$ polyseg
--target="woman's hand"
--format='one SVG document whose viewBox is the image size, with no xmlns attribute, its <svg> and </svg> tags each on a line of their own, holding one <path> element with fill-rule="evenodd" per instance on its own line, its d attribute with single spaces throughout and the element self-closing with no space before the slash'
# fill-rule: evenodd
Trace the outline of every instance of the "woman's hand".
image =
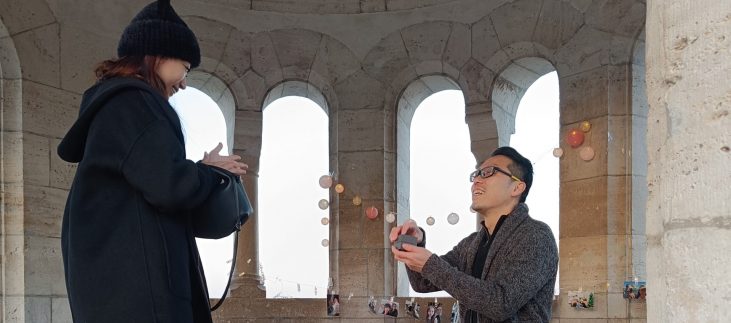
<svg viewBox="0 0 731 323">
<path fill-rule="evenodd" d="M 239 161 L 241 157 L 237 155 L 223 156 L 219 154 L 223 146 L 220 142 L 214 149 L 209 152 L 204 152 L 204 157 L 201 162 L 206 165 L 215 166 L 226 170 L 232 173 L 240 176 L 246 174 L 247 168 L 248 170 L 248 165 L 244 163 Z"/>
</svg>

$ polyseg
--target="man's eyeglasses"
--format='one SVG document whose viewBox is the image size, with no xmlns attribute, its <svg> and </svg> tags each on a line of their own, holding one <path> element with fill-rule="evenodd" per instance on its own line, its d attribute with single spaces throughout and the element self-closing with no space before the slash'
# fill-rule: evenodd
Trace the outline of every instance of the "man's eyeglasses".
<svg viewBox="0 0 731 323">
<path fill-rule="evenodd" d="M 186 76 L 189 72 L 190 74 L 191 69 L 192 68 L 183 63 L 181 63 L 185 69 L 186 71 Z"/>
<path fill-rule="evenodd" d="M 474 182 L 474 179 L 478 176 L 482 178 L 487 178 L 493 176 L 497 172 L 501 173 L 508 176 L 515 181 L 521 182 L 521 179 L 495 166 L 489 166 L 484 168 L 476 170 L 470 174 L 470 182 Z"/>
</svg>

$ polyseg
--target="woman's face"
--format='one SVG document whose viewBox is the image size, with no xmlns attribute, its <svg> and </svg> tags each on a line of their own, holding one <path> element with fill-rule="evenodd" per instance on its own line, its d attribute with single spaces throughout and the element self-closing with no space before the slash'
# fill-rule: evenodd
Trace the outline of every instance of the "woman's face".
<svg viewBox="0 0 731 323">
<path fill-rule="evenodd" d="M 157 70 L 157 73 L 164 83 L 169 97 L 175 94 L 178 90 L 186 88 L 186 76 L 190 69 L 190 63 L 179 59 L 172 58 L 168 58 L 162 60 Z"/>
</svg>

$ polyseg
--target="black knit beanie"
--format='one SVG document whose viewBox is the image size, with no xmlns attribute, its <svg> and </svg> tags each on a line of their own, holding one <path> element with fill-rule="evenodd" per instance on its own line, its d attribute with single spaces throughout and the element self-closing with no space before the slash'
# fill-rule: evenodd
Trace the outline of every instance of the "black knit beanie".
<svg viewBox="0 0 731 323">
<path fill-rule="evenodd" d="M 180 59 L 189 62 L 192 69 L 200 65 L 200 51 L 197 39 L 192 31 L 177 14 L 172 7 L 169 0 L 160 0 L 146 6 L 136 15 L 125 29 L 119 42 L 117 51 L 119 57 L 152 55 Z"/>
</svg>

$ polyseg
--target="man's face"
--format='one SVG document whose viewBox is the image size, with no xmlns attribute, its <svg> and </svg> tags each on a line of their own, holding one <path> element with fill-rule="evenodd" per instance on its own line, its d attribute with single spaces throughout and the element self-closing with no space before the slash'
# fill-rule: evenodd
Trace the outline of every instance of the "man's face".
<svg viewBox="0 0 731 323">
<path fill-rule="evenodd" d="M 495 170 L 491 176 L 484 178 L 481 176 L 476 176 L 473 181 L 471 190 L 472 194 L 472 209 L 482 214 L 491 209 L 503 207 L 509 205 L 517 195 L 519 197 L 522 191 L 518 186 L 523 183 L 515 180 L 502 172 Z M 507 173 L 511 173 L 507 166 L 512 163 L 508 157 L 497 155 L 489 158 L 480 165 L 479 169 L 484 169 L 488 167 L 495 167 Z"/>
</svg>

